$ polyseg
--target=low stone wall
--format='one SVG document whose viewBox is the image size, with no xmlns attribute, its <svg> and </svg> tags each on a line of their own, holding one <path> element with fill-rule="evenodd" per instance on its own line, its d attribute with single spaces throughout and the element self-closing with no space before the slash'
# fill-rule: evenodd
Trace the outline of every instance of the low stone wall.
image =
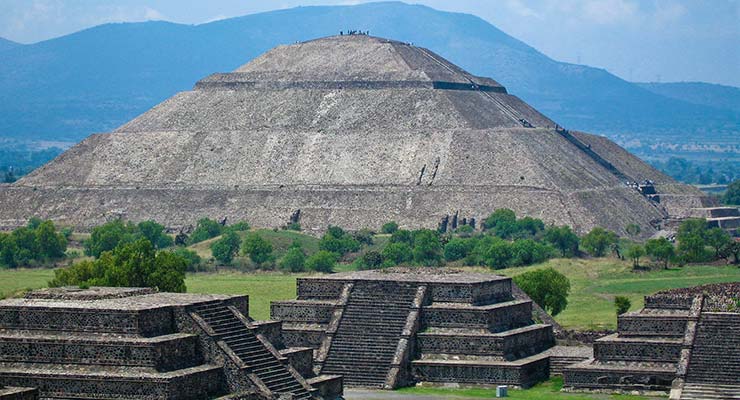
<svg viewBox="0 0 740 400">
<path fill-rule="evenodd" d="M 657 362 L 676 363 L 680 358 L 683 345 L 681 339 L 674 342 L 662 342 L 646 340 L 636 341 L 630 341 L 618 340 L 613 336 L 599 340 L 594 343 L 594 358 L 603 362 L 614 361 Z"/>
<path fill-rule="evenodd" d="M 418 350 L 423 353 L 471 355 L 488 356 L 498 356 L 513 360 L 541 352 L 552 346 L 554 342 L 552 327 L 548 326 L 540 326 L 535 329 L 526 329 L 507 335 L 464 333 L 441 333 L 425 332 L 417 334 L 417 342 Z"/>
<path fill-rule="evenodd" d="M 171 310 L 166 307 L 142 310 L 125 311 L 113 310 L 99 310 L 86 308 L 18 307 L 11 307 L 7 306 L 0 308 L 0 329 L 54 330 L 59 331 L 137 334 L 147 337 L 163 335 L 174 332 Z"/>
<path fill-rule="evenodd" d="M 334 309 L 334 304 L 327 302 L 321 303 L 317 302 L 297 301 L 280 301 L 276 302 L 272 302 L 270 308 L 270 314 L 271 318 L 277 320 L 294 322 L 315 323 L 327 324 L 331 319 Z"/>
<path fill-rule="evenodd" d="M 286 347 L 310 347 L 316 349 L 320 347 L 325 336 L 325 327 L 316 329 L 312 327 L 299 327 L 290 325 L 288 326 L 283 326 L 282 336 L 283 338 L 283 342 Z"/>
<path fill-rule="evenodd" d="M 178 335 L 170 338 L 162 337 L 155 341 L 130 339 L 126 341 L 118 340 L 103 341 L 88 337 L 62 339 L 25 337 L 0 337 L 0 362 L 36 362 L 66 364 L 108 365 L 123 366 L 150 367 L 160 371 L 168 371 L 185 368 L 201 364 L 202 358 L 197 348 L 197 337 Z"/>
<path fill-rule="evenodd" d="M 574 387 L 592 389 L 606 389 L 613 390 L 617 389 L 628 390 L 646 390 L 665 391 L 665 387 L 670 387 L 671 383 L 675 377 L 675 371 L 659 371 L 640 369 L 639 367 L 619 369 L 607 369 L 603 370 L 595 369 L 573 369 L 566 367 L 565 379 L 564 383 L 566 387 Z"/>
<path fill-rule="evenodd" d="M 493 332 L 498 332 L 516 328 L 530 324 L 532 320 L 531 301 L 518 301 L 496 304 L 484 307 L 467 307 L 463 308 L 451 306 L 437 305 L 424 308 L 422 312 L 422 326 L 428 327 L 459 328 L 474 328 L 487 329 Z"/>
<path fill-rule="evenodd" d="M 477 362 L 473 361 L 452 361 L 444 362 L 419 360 L 411 362 L 414 374 L 418 379 L 426 382 L 445 383 L 462 383 L 479 384 L 483 382 L 493 382 L 527 388 L 537 382 L 548 379 L 549 375 L 549 357 L 543 357 L 522 365 L 501 363 L 497 364 L 488 363 L 484 361 Z"/>
<path fill-rule="evenodd" d="M 642 336 L 683 337 L 686 328 L 687 316 L 666 316 L 646 315 L 635 312 L 621 315 L 618 320 L 618 330 L 622 336 Z"/>
</svg>

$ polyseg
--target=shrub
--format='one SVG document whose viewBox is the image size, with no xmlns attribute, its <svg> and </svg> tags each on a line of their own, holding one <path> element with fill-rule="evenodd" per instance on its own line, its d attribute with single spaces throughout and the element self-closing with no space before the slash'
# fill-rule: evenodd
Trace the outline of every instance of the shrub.
<svg viewBox="0 0 740 400">
<path fill-rule="evenodd" d="M 92 229 L 90 238 L 84 242 L 85 253 L 98 259 L 103 252 L 113 250 L 120 244 L 129 243 L 135 241 L 137 230 L 132 224 L 126 224 L 122 221 L 118 220 L 114 220 Z"/>
<path fill-rule="evenodd" d="M 511 243 L 505 240 L 497 238 L 488 247 L 484 255 L 485 259 L 485 264 L 489 267 L 495 269 L 502 269 L 507 267 L 510 265 L 512 258 L 512 247 Z"/>
<path fill-rule="evenodd" d="M 615 233 L 599 227 L 595 227 L 581 239 L 581 246 L 590 254 L 595 257 L 603 257 L 608 249 L 612 248 L 618 241 L 618 237 Z"/>
<path fill-rule="evenodd" d="M 239 222 L 227 226 L 222 228 L 222 231 L 240 232 L 244 232 L 248 231 L 252 228 L 251 227 L 248 222 L 244 221 L 239 221 Z"/>
<path fill-rule="evenodd" d="M 392 243 L 405 243 L 409 245 L 413 245 L 413 234 L 411 231 L 399 229 L 392 234 L 389 240 Z"/>
<path fill-rule="evenodd" d="M 626 297 L 622 296 L 616 296 L 614 300 L 614 304 L 616 309 L 616 314 L 619 315 L 626 313 L 630 308 L 631 304 L 630 300 Z"/>
<path fill-rule="evenodd" d="M 521 239 L 513 242 L 511 249 L 512 253 L 512 258 L 511 265 L 518 266 L 525 266 L 540 263 L 546 261 L 551 257 L 553 252 L 552 248 L 547 245 L 538 242 L 532 239 Z"/>
<path fill-rule="evenodd" d="M 566 276 L 558 272 L 552 268 L 546 268 L 527 272 L 513 278 L 514 282 L 536 303 L 545 309 L 550 315 L 554 316 L 560 313 L 566 308 L 568 303 L 567 298 L 570 291 L 570 283 Z"/>
<path fill-rule="evenodd" d="M 361 248 L 361 244 L 356 239 L 339 227 L 334 226 L 330 226 L 319 242 L 319 249 L 322 250 L 335 253 L 341 256 L 350 252 L 356 252 Z"/>
<path fill-rule="evenodd" d="M 186 289 L 184 281 L 187 261 L 183 258 L 174 253 L 166 251 L 157 252 L 153 245 L 146 239 L 142 238 L 130 243 L 122 243 L 113 250 L 102 253 L 100 258 L 94 261 L 83 261 L 65 269 L 56 269 L 54 279 L 48 284 L 53 287 L 71 285 L 80 286 L 150 287 L 169 292 L 184 292 Z"/>
<path fill-rule="evenodd" d="M 354 239 L 362 245 L 372 245 L 373 243 L 373 239 L 374 233 L 371 231 L 367 229 L 361 229 L 361 230 L 354 232 L 352 236 Z"/>
<path fill-rule="evenodd" d="M 625 230 L 631 237 L 635 237 L 641 233 L 641 226 L 633 223 L 631 223 L 626 226 Z"/>
<path fill-rule="evenodd" d="M 392 221 L 389 221 L 382 226 L 381 231 L 386 234 L 392 234 L 398 230 L 399 226 L 396 222 Z"/>
<path fill-rule="evenodd" d="M 680 224 L 676 237 L 678 244 L 678 252 L 685 261 L 690 262 L 700 262 L 709 260 L 711 256 L 706 250 L 706 236 L 708 228 L 706 220 L 702 219 L 687 219 Z"/>
<path fill-rule="evenodd" d="M 497 209 L 483 221 L 483 226 L 485 230 L 492 230 L 495 235 L 504 238 L 510 237 L 516 230 L 516 216 L 513 210 L 507 209 Z"/>
<path fill-rule="evenodd" d="M 199 272 L 205 270 L 203 266 L 202 259 L 195 251 L 191 250 L 181 247 L 177 247 L 168 251 L 178 256 L 183 258 L 186 262 L 186 271 L 191 272 Z"/>
<path fill-rule="evenodd" d="M 659 262 L 664 262 L 664 268 L 668 268 L 670 260 L 674 257 L 675 251 L 672 243 L 665 238 L 661 238 L 653 239 L 648 240 L 645 245 L 645 252 Z"/>
<path fill-rule="evenodd" d="M 292 246 L 279 261 L 279 265 L 282 270 L 292 272 L 301 272 L 305 271 L 306 256 L 301 248 L 299 247 Z"/>
<path fill-rule="evenodd" d="M 379 251 L 373 250 L 368 250 L 361 258 L 361 265 L 360 265 L 362 269 L 376 269 L 381 267 L 383 263 L 383 257 Z"/>
<path fill-rule="evenodd" d="M 722 249 L 729 245 L 732 241 L 732 239 L 728 232 L 718 227 L 708 229 L 705 233 L 705 238 L 706 244 L 713 248 L 715 252 L 713 258 L 718 259 L 721 257 Z"/>
<path fill-rule="evenodd" d="M 253 262 L 259 265 L 264 263 L 271 259 L 273 248 L 272 244 L 264 239 L 258 233 L 248 233 L 245 238 L 242 245 L 242 252 L 246 255 L 248 255 Z"/>
<path fill-rule="evenodd" d="M 727 205 L 740 205 L 740 179 L 736 179 L 728 185 L 727 189 L 723 197 L 723 203 Z"/>
<path fill-rule="evenodd" d="M 151 242 L 156 248 L 165 248 L 173 245 L 173 239 L 165 233 L 165 228 L 164 226 L 153 221 L 143 221 L 138 224 L 137 227 L 142 236 Z"/>
<path fill-rule="evenodd" d="M 286 226 L 286 230 L 299 231 L 303 230 L 302 229 L 301 224 L 297 222 L 293 222 L 287 225 Z"/>
<path fill-rule="evenodd" d="M 219 239 L 213 242 L 210 247 L 213 257 L 219 262 L 227 265 L 232 263 L 234 257 L 238 254 L 240 246 L 240 240 L 237 234 L 233 232 L 227 232 Z"/>
<path fill-rule="evenodd" d="M 9 234 L 0 233 L 0 265 L 13 268 L 31 263 L 63 258 L 67 249 L 67 238 L 62 234 L 57 232 L 56 228 L 52 221 L 43 221 L 39 219 L 34 219 L 28 223 L 28 227 L 21 227 L 16 229 Z"/>
<path fill-rule="evenodd" d="M 445 260 L 450 261 L 454 261 L 462 259 L 466 257 L 471 248 L 472 241 L 464 239 L 458 238 L 452 238 L 444 247 L 444 254 Z"/>
<path fill-rule="evenodd" d="M 633 268 L 639 268 L 639 262 L 640 258 L 646 254 L 645 249 L 642 245 L 636 244 L 632 244 L 627 250 L 625 255 L 633 261 Z"/>
<path fill-rule="evenodd" d="M 554 247 L 559 250 L 563 257 L 572 257 L 576 255 L 578 251 L 579 239 L 577 235 L 573 232 L 569 226 L 562 226 L 558 227 L 552 226 L 546 229 L 544 233 L 544 239 Z"/>
<path fill-rule="evenodd" d="M 188 244 L 193 244 L 207 240 L 213 238 L 222 234 L 223 226 L 216 221 L 208 218 L 203 218 L 198 221 L 195 229 L 190 236 L 188 240 Z"/>
<path fill-rule="evenodd" d="M 439 235 L 436 231 L 426 229 L 422 229 L 414 232 L 413 239 L 414 246 L 412 251 L 414 261 L 423 265 L 430 266 L 439 264 L 442 257 L 442 248 Z"/>
<path fill-rule="evenodd" d="M 391 262 L 395 265 L 404 263 L 409 262 L 413 259 L 412 249 L 407 243 L 403 242 L 398 242 L 396 243 L 388 243 L 382 251 L 381 254 L 384 260 Z"/>
<path fill-rule="evenodd" d="M 338 259 L 338 254 L 323 250 L 320 250 L 307 258 L 305 262 L 305 266 L 310 270 L 320 272 L 329 273 L 333 272 L 333 270 Z"/>
</svg>

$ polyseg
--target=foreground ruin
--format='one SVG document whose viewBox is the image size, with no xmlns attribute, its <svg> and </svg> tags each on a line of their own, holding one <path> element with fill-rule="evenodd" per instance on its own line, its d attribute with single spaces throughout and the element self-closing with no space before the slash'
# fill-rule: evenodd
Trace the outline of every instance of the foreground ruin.
<svg viewBox="0 0 740 400">
<path fill-rule="evenodd" d="M 684 185 L 659 172 L 604 137 L 562 129 L 490 78 L 474 76 L 425 48 L 365 35 L 343 35 L 277 47 L 230 73 L 216 73 L 198 82 L 192 90 L 179 93 L 109 134 L 95 134 L 13 185 L 3 185 L 0 191 L 0 227 L 22 226 L 34 216 L 81 228 L 89 228 L 117 218 L 137 221 L 153 219 L 172 229 L 186 228 L 202 217 L 248 221 L 256 227 L 278 227 L 297 221 L 308 231 L 320 231 L 333 224 L 349 229 L 376 228 L 393 219 L 405 228 L 454 228 L 463 224 L 474 225 L 498 208 L 510 208 L 518 215 L 536 217 L 550 223 L 570 225 L 581 234 L 598 225 L 624 235 L 628 224 L 639 224 L 643 236 L 649 237 L 667 220 L 689 216 L 691 208 L 712 205 L 697 189 Z"/>
<path fill-rule="evenodd" d="M 281 339 L 280 324 L 276 322 L 255 322 L 248 317 L 248 298 L 244 296 L 227 296 L 157 293 L 147 289 L 91 288 L 87 289 L 50 289 L 31 292 L 25 298 L 0 301 L 0 386 L 21 387 L 27 397 L 12 397 L 0 388 L 2 399 L 31 399 L 38 395 L 42 398 L 200 400 L 220 397 L 245 400 L 276 399 L 282 395 L 291 394 L 293 399 L 335 399 L 342 394 L 341 376 L 313 375 L 311 349 L 283 347 Z"/>
<path fill-rule="evenodd" d="M 619 316 L 618 333 L 597 340 L 594 344 L 594 359 L 565 367 L 565 387 L 583 389 L 646 390 L 670 391 L 673 400 L 730 399 L 740 399 L 740 308 L 740 283 L 708 285 L 659 293 L 645 298 L 645 308 L 639 311 L 626 313 Z"/>
<path fill-rule="evenodd" d="M 383 388 L 394 388 L 420 382 L 483 384 L 506 384 L 526 388 L 549 377 L 549 355 L 542 353 L 554 345 L 552 325 L 534 323 L 532 316 L 532 301 L 512 296 L 512 279 L 501 276 L 450 271 L 393 269 L 393 272 L 379 271 L 364 271 L 298 279 L 297 300 L 273 302 L 271 306 L 272 319 L 283 320 L 283 341 L 290 346 L 307 346 L 315 349 L 314 372 L 325 374 L 342 374 L 346 385 Z"/>
</svg>

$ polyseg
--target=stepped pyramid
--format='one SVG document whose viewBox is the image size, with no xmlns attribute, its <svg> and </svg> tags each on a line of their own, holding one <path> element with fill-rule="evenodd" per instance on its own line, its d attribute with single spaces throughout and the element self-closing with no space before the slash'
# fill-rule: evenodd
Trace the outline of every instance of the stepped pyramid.
<svg viewBox="0 0 740 400">
<path fill-rule="evenodd" d="M 289 398 L 297 400 L 329 400 L 342 397 L 342 380 L 340 376 L 317 375 L 312 372 L 312 352 L 310 348 L 284 347 L 280 323 L 275 321 L 255 321 L 248 317 L 248 296 L 235 296 L 159 293 L 147 288 L 107 288 L 93 287 L 88 289 L 68 288 L 44 289 L 28 293 L 25 298 L 0 300 L 0 399 L 72 399 L 185 400 L 222 399 L 267 400 Z"/>
<path fill-rule="evenodd" d="M 649 236 L 664 219 L 686 216 L 691 208 L 710 206 L 698 190 L 676 183 L 605 138 L 562 129 L 493 80 L 472 75 L 430 51 L 410 44 L 364 35 L 342 35 L 284 46 L 279 46 L 230 73 L 216 73 L 198 82 L 191 91 L 181 92 L 111 133 L 93 135 L 38 170 L 0 191 L 0 226 L 19 226 L 33 215 L 80 227 L 94 226 L 112 218 L 154 219 L 172 228 L 187 226 L 204 216 L 232 221 L 245 219 L 257 226 L 276 227 L 298 219 L 305 229 L 322 230 L 330 223 L 351 229 L 376 228 L 391 219 L 404 226 L 433 228 L 479 221 L 495 209 L 503 207 L 556 224 L 569 224 L 581 233 L 600 225 L 622 233 L 629 223 L 639 224 Z M 648 188 L 636 182 L 652 181 Z"/>
<path fill-rule="evenodd" d="M 386 271 L 364 271 L 334 274 L 320 277 L 298 278 L 296 300 L 271 302 L 271 318 L 282 321 L 284 343 L 288 346 L 315 348 L 314 372 L 342 376 L 346 385 L 391 389 L 419 382 L 483 384 L 504 384 L 526 387 L 548 378 L 551 357 L 546 351 L 555 344 L 552 325 L 536 323 L 532 317 L 532 300 L 513 295 L 511 278 L 494 275 L 454 271 L 393 268 Z"/>
</svg>

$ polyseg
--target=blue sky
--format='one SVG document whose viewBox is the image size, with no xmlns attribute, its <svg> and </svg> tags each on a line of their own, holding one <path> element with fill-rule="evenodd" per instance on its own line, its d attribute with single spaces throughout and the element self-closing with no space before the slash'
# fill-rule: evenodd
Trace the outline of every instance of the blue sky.
<svg viewBox="0 0 740 400">
<path fill-rule="evenodd" d="M 555 59 L 605 68 L 626 79 L 636 81 L 701 81 L 726 84 L 740 87 L 740 0 L 440 0 L 417 0 L 409 2 L 423 4 L 439 9 L 475 14 Z M 0 0 L 0 36 L 24 43 L 31 43 L 59 36 L 102 23 L 128 21 L 163 20 L 191 24 L 196 24 L 240 15 L 298 6 L 333 4 L 356 4 L 364 1 L 332 0 L 275 0 L 271 1 L 229 0 L 192 1 L 188 0 Z"/>
</svg>

